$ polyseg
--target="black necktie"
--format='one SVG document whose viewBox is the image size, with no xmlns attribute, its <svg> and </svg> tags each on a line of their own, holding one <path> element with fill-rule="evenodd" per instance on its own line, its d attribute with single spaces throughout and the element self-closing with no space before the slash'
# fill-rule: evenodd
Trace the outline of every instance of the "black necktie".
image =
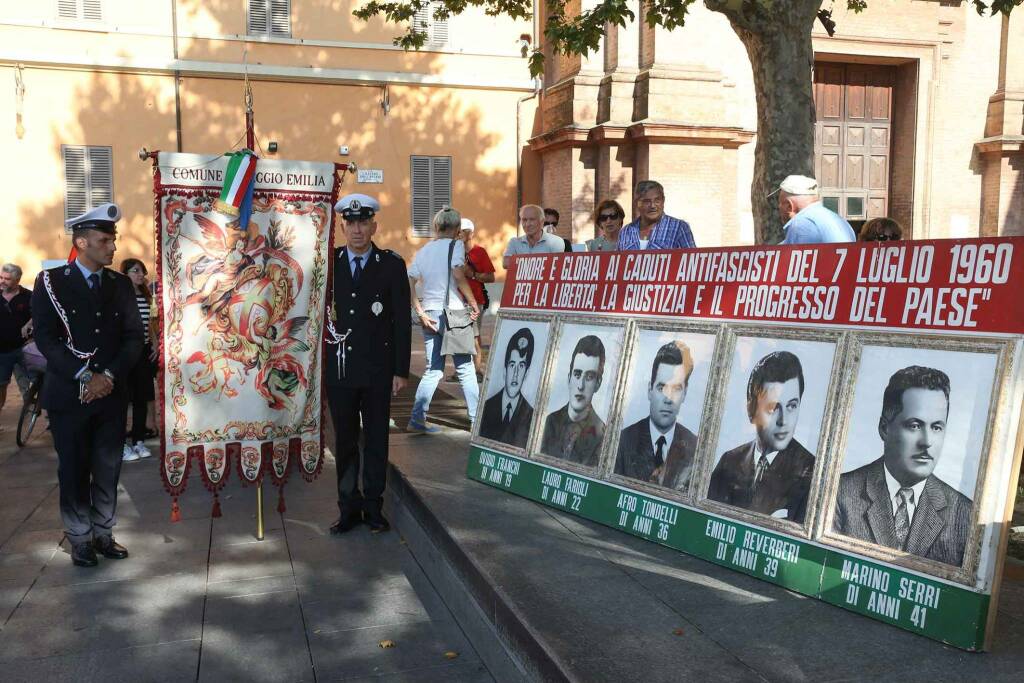
<svg viewBox="0 0 1024 683">
<path fill-rule="evenodd" d="M 94 299 L 98 302 L 100 299 L 100 278 L 99 274 L 95 273 L 91 273 L 88 277 Z"/>
<path fill-rule="evenodd" d="M 757 463 L 756 468 L 753 488 L 757 488 L 763 479 L 764 475 L 770 464 L 765 454 L 762 453 Z"/>
<path fill-rule="evenodd" d="M 354 260 L 355 261 L 355 265 L 353 273 L 353 283 L 358 284 L 360 278 L 363 270 L 361 262 L 363 257 L 361 256 L 356 256 Z"/>
<path fill-rule="evenodd" d="M 509 424 L 511 419 L 511 402 L 506 407 L 506 411 L 505 411 L 503 420 L 504 424 Z"/>
<path fill-rule="evenodd" d="M 656 442 L 656 448 L 655 457 L 656 467 L 661 467 L 664 463 L 664 449 L 666 442 L 665 436 L 659 436 Z"/>
</svg>

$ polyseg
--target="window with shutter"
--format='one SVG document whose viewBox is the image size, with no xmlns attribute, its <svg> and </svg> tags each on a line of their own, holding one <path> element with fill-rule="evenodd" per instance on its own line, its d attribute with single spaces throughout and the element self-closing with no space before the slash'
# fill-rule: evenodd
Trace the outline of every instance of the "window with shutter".
<svg viewBox="0 0 1024 683">
<path fill-rule="evenodd" d="M 413 20 L 416 30 L 427 34 L 426 44 L 430 46 L 442 46 L 447 44 L 449 38 L 448 19 L 439 20 L 434 17 L 434 13 L 438 3 L 430 2 L 417 11 Z"/>
<path fill-rule="evenodd" d="M 248 20 L 247 27 L 249 35 L 259 36 L 266 35 L 277 37 L 291 37 L 290 0 L 248 0 Z"/>
<path fill-rule="evenodd" d="M 79 20 L 98 21 L 102 21 L 102 0 L 57 0 L 57 16 L 61 19 Z"/>
<path fill-rule="evenodd" d="M 112 147 L 63 145 L 62 149 L 65 177 L 65 219 L 76 217 L 101 204 L 113 201 Z"/>
<path fill-rule="evenodd" d="M 411 156 L 412 234 L 417 237 L 430 237 L 432 233 L 432 218 L 443 206 L 450 205 L 452 192 L 451 157 Z"/>
</svg>

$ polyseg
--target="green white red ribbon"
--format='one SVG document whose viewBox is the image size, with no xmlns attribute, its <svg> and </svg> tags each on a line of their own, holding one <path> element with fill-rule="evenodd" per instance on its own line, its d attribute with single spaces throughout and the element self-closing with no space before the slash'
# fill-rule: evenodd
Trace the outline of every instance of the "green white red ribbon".
<svg viewBox="0 0 1024 683">
<path fill-rule="evenodd" d="M 230 155 L 230 160 L 226 169 L 224 182 L 221 194 L 214 207 L 217 211 L 233 217 L 239 217 L 242 204 L 247 194 L 251 191 L 254 181 L 257 157 L 251 150 L 241 150 Z"/>
</svg>

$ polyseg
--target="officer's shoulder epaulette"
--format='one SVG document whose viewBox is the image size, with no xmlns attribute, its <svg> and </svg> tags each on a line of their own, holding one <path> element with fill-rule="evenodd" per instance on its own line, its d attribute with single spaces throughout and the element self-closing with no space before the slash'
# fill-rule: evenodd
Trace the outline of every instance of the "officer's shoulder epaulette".
<svg viewBox="0 0 1024 683">
<path fill-rule="evenodd" d="M 404 261 L 403 257 L 398 253 L 390 249 L 382 249 L 380 250 L 385 256 L 389 256 L 399 260 Z"/>
<path fill-rule="evenodd" d="M 109 280 L 114 281 L 121 279 L 128 280 L 128 276 L 117 271 L 109 268 L 104 268 L 103 270 L 105 278 Z"/>
</svg>

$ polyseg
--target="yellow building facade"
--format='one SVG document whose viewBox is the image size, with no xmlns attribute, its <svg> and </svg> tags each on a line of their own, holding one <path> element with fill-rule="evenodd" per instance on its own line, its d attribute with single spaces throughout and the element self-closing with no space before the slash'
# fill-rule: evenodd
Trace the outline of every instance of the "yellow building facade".
<svg viewBox="0 0 1024 683">
<path fill-rule="evenodd" d="M 30 278 L 44 260 L 66 256 L 71 241 L 62 224 L 69 212 L 112 198 L 124 209 L 118 257 L 153 258 L 151 167 L 137 158 L 140 148 L 217 154 L 243 141 L 245 74 L 253 87 L 258 153 L 266 157 L 355 163 L 374 174 L 346 180 L 344 190 L 377 195 L 384 206 L 378 242 L 410 258 L 427 237 L 423 216 L 449 201 L 478 225 L 478 239 L 498 265 L 506 240 L 516 234 L 516 208 L 536 201 L 561 211 L 560 232 L 578 242 L 593 236 L 592 210 L 605 197 L 631 207 L 631 188 L 638 179 L 657 178 L 667 187 L 667 212 L 690 221 L 699 246 L 753 243 L 750 190 L 756 134 L 755 94 L 747 54 L 724 18 L 695 4 L 686 27 L 671 33 L 638 25 L 610 28 L 599 52 L 585 57 L 551 57 L 543 81 L 531 82 L 522 50 L 525 39 L 537 45 L 535 22 L 490 18 L 472 9 L 443 23 L 420 18 L 431 39 L 420 52 L 404 52 L 390 43 L 402 27 L 351 17 L 359 0 L 2 0 L 0 9 L 0 142 L 0 181 L 8 210 L 0 216 L 0 261 L 20 263 Z M 860 16 L 836 7 L 837 35 L 815 29 L 816 171 L 829 202 L 855 223 L 873 215 L 892 214 L 918 239 L 1024 233 L 1024 11 L 1009 19 L 978 17 L 970 3 L 953 0 L 873 0 Z"/>
</svg>

